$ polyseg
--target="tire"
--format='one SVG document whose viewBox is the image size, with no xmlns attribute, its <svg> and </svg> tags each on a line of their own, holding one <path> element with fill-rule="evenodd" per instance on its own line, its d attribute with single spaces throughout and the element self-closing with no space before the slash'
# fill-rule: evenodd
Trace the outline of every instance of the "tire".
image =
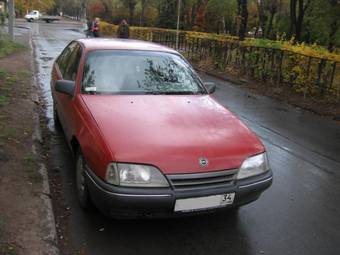
<svg viewBox="0 0 340 255">
<path fill-rule="evenodd" d="M 58 113 L 56 107 L 55 103 L 53 103 L 53 115 L 54 125 L 56 129 L 61 129 L 61 125 Z"/>
<path fill-rule="evenodd" d="M 31 18 L 27 21 L 32 22 L 35 20 L 32 18 Z"/>
<path fill-rule="evenodd" d="M 90 197 L 88 188 L 86 183 L 85 174 L 85 165 L 86 163 L 84 158 L 80 150 L 79 149 L 77 154 L 76 161 L 76 183 L 77 195 L 79 203 L 82 209 L 86 210 L 87 211 L 93 207 Z"/>
</svg>

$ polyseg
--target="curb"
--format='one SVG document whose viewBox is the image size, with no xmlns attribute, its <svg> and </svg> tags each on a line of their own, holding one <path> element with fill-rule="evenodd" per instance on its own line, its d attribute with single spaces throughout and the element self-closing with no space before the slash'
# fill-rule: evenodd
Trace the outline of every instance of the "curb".
<svg viewBox="0 0 340 255">
<path fill-rule="evenodd" d="M 30 28 L 25 26 L 20 26 L 14 25 L 14 28 L 17 28 L 30 30 Z M 5 22 L 4 26 L 8 27 L 8 24 L 6 23 Z"/>
<path fill-rule="evenodd" d="M 40 167 L 39 172 L 42 178 L 42 189 L 40 197 L 42 199 L 43 203 L 42 207 L 44 218 L 41 219 L 41 224 L 43 231 L 43 237 L 42 239 L 45 243 L 45 248 L 42 254 L 59 255 L 60 253 L 58 246 L 56 226 L 55 223 L 55 219 L 52 205 L 50 189 L 47 170 L 45 163 L 39 163 Z M 33 72 L 32 83 L 32 95 L 31 93 L 32 100 L 35 104 L 34 111 L 34 119 L 35 131 L 32 136 L 33 142 L 32 150 L 33 154 L 39 157 L 39 153 L 37 149 L 43 143 L 42 134 L 40 126 L 40 110 L 38 105 L 40 100 L 39 99 L 38 91 L 39 87 L 35 73 L 36 69 L 34 61 L 32 57 L 31 66 Z M 34 48 L 33 46 L 31 30 L 29 30 L 29 44 L 31 51 L 31 55 L 34 56 Z"/>
<path fill-rule="evenodd" d="M 196 70 L 200 72 L 204 73 L 215 78 L 216 78 L 232 83 L 239 85 L 244 85 L 248 83 L 248 81 L 244 80 L 236 79 L 230 78 L 232 77 L 228 77 L 225 75 L 219 74 L 215 72 L 207 71 L 197 67 L 195 67 Z"/>
</svg>

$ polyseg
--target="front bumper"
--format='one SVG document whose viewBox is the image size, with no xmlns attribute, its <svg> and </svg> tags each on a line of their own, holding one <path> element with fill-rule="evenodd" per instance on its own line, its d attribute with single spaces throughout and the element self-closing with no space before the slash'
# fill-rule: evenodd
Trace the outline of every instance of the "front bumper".
<svg viewBox="0 0 340 255">
<path fill-rule="evenodd" d="M 224 187 L 200 189 L 181 191 L 175 190 L 172 188 L 133 188 L 119 187 L 108 184 L 89 170 L 86 173 L 86 181 L 92 201 L 104 214 L 114 218 L 156 218 L 181 217 L 191 215 L 214 212 L 228 209 L 238 207 L 242 205 L 247 204 L 259 198 L 262 192 L 271 186 L 273 178 L 271 170 L 264 174 L 242 180 L 235 181 L 233 185 Z M 206 209 L 188 212 L 175 212 L 174 210 L 176 199 L 192 198 L 209 196 L 214 195 L 225 194 L 228 193 L 235 193 L 234 204 L 223 207 L 210 209 Z"/>
</svg>

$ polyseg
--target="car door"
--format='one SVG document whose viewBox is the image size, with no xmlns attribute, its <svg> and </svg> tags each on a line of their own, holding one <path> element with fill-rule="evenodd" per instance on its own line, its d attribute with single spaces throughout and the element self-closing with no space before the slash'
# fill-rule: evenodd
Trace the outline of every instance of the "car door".
<svg viewBox="0 0 340 255">
<path fill-rule="evenodd" d="M 60 80 L 60 79 L 72 81 L 76 83 L 76 79 L 79 67 L 80 60 L 82 55 L 82 47 L 78 43 L 74 42 L 69 45 L 64 51 L 60 57 L 61 58 L 57 60 L 57 64 L 59 68 L 59 77 L 55 80 Z M 74 133 L 75 127 L 76 104 L 75 103 L 76 95 L 72 97 L 71 96 L 55 92 L 55 97 L 56 108 L 58 112 L 59 118 L 64 130 L 66 136 L 69 140 Z"/>
</svg>

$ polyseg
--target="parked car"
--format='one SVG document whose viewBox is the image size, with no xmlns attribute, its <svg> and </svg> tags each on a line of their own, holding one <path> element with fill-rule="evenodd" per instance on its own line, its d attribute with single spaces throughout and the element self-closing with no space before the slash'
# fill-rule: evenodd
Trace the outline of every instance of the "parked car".
<svg viewBox="0 0 340 255">
<path fill-rule="evenodd" d="M 272 183 L 272 174 L 265 149 L 260 141 L 238 118 L 216 101 L 212 95 L 216 85 L 209 83 L 203 83 L 188 62 L 176 51 L 156 44 L 140 41 L 117 39 L 82 39 L 71 42 L 56 60 L 52 72 L 51 88 L 53 99 L 55 122 L 61 124 L 69 146 L 76 158 L 76 181 L 78 198 L 81 206 L 86 209 L 93 203 L 104 213 L 116 218 L 161 217 L 183 216 L 232 209 L 256 200 Z"/>
<path fill-rule="evenodd" d="M 28 22 L 32 22 L 36 20 L 41 20 L 47 22 L 45 23 L 50 23 L 54 21 L 59 21 L 61 17 L 55 16 L 42 15 L 39 11 L 35 10 L 34 10 L 32 11 L 26 15 L 25 14 L 25 18 Z"/>
</svg>

